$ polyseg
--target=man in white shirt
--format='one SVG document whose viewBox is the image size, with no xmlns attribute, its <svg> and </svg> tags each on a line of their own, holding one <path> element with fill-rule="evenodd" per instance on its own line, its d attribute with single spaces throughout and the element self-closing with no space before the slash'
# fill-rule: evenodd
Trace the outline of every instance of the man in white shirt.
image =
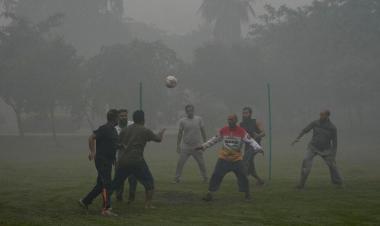
<svg viewBox="0 0 380 226">
<path fill-rule="evenodd" d="M 206 135 L 202 118 L 199 116 L 194 115 L 194 105 L 186 105 L 185 108 L 186 113 L 186 117 L 182 118 L 179 122 L 179 129 L 177 141 L 177 152 L 179 155 L 179 159 L 177 165 L 174 183 L 179 183 L 182 173 L 183 168 L 188 158 L 191 156 L 195 159 L 198 165 L 204 182 L 207 183 L 208 180 L 207 173 L 202 151 L 198 150 L 194 150 L 198 147 L 204 142 L 206 141 Z"/>
</svg>

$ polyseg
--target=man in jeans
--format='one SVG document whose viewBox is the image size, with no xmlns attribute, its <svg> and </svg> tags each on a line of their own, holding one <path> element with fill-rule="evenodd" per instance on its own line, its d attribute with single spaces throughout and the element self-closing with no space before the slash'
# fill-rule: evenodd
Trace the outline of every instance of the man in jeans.
<svg viewBox="0 0 380 226">
<path fill-rule="evenodd" d="M 336 164 L 337 142 L 337 130 L 334 124 L 330 120 L 330 111 L 327 110 L 320 113 L 320 119 L 312 122 L 305 128 L 304 128 L 300 134 L 292 144 L 293 145 L 298 142 L 304 135 L 313 130 L 313 134 L 312 139 L 309 144 L 302 164 L 301 175 L 300 181 L 296 188 L 303 189 L 305 185 L 307 178 L 310 173 L 312 167 L 313 159 L 316 155 L 321 156 L 329 168 L 332 183 L 342 188 L 343 183 L 342 179 L 340 175 Z"/>
<path fill-rule="evenodd" d="M 261 140 L 265 135 L 264 129 L 263 128 L 261 124 L 254 118 L 252 118 L 252 109 L 249 107 L 245 107 L 243 108 L 242 117 L 242 121 L 240 124 L 241 127 L 246 130 L 249 135 L 260 145 L 261 145 Z M 255 157 L 257 153 L 250 145 L 245 145 L 244 152 L 243 160 L 245 164 L 248 177 L 250 175 L 256 179 L 257 181 L 257 185 L 261 186 L 262 185 L 264 184 L 264 180 L 260 178 L 256 170 L 255 163 Z"/>
<path fill-rule="evenodd" d="M 206 141 L 206 135 L 202 118 L 198 116 L 194 115 L 194 105 L 186 105 L 185 108 L 186 113 L 186 117 L 181 119 L 179 123 L 179 129 L 177 141 L 177 152 L 179 155 L 179 159 L 177 165 L 175 178 L 173 183 L 179 183 L 182 173 L 183 168 L 187 160 L 191 156 L 195 159 L 199 167 L 202 178 L 205 183 L 208 181 L 206 168 L 203 153 L 198 150 L 194 150 Z"/>
<path fill-rule="evenodd" d="M 123 129 L 120 135 L 120 140 L 122 146 L 118 166 L 114 180 L 112 182 L 112 191 L 118 189 L 124 183 L 125 179 L 132 175 L 144 186 L 146 194 L 145 208 L 153 208 L 151 203 L 152 201 L 154 190 L 154 180 L 149 168 L 144 158 L 144 150 L 147 143 L 151 141 L 158 142 L 162 141 L 165 129 L 161 130 L 158 134 L 153 133 L 152 131 L 144 126 L 145 122 L 145 115 L 143 111 L 139 110 L 134 112 L 133 117 L 134 124 L 128 127 Z"/>
<path fill-rule="evenodd" d="M 245 143 L 249 145 L 257 152 L 263 153 L 262 147 L 252 138 L 249 135 L 244 129 L 237 125 L 238 120 L 236 115 L 230 115 L 228 118 L 228 125 L 219 130 L 220 133 L 196 149 L 201 150 L 205 150 L 219 142 L 223 142 L 223 146 L 219 151 L 219 158 L 217 162 L 212 176 L 210 180 L 208 192 L 203 199 L 205 201 L 213 201 L 213 193 L 218 190 L 225 175 L 230 172 L 234 173 L 238 180 L 239 191 L 245 193 L 245 200 L 250 200 L 250 193 L 249 182 L 246 174 L 241 151 L 243 144 Z"/>
<path fill-rule="evenodd" d="M 84 198 L 79 200 L 79 203 L 83 208 L 88 209 L 88 207 L 97 196 L 101 193 L 103 200 L 103 206 L 101 214 L 104 216 L 117 216 L 112 211 L 111 213 L 110 199 L 111 181 L 112 167 L 115 161 L 115 157 L 118 146 L 118 135 L 115 126 L 117 125 L 119 112 L 114 109 L 108 111 L 107 116 L 107 123 L 101 126 L 96 130 L 93 133 L 89 138 L 89 146 L 90 152 L 88 157 L 90 161 L 95 160 L 95 165 L 98 173 L 97 180 L 95 187 Z"/>
</svg>

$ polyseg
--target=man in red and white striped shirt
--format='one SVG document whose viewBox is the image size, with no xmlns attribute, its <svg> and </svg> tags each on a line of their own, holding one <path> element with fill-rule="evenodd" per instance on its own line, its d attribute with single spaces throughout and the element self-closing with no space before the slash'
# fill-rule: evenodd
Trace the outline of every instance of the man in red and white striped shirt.
<svg viewBox="0 0 380 226">
<path fill-rule="evenodd" d="M 234 173 L 238 179 L 239 191 L 245 193 L 245 199 L 250 201 L 250 195 L 249 182 L 246 174 L 241 150 L 244 143 L 251 146 L 257 152 L 263 153 L 262 147 L 252 138 L 249 135 L 244 129 L 237 125 L 238 119 L 235 114 L 228 117 L 228 126 L 223 127 L 218 134 L 196 149 L 205 150 L 220 142 L 223 142 L 223 146 L 219 150 L 219 158 L 217 162 L 212 176 L 209 183 L 209 187 L 207 195 L 202 199 L 205 201 L 212 201 L 213 197 L 212 194 L 218 190 L 225 175 L 230 172 Z"/>
</svg>

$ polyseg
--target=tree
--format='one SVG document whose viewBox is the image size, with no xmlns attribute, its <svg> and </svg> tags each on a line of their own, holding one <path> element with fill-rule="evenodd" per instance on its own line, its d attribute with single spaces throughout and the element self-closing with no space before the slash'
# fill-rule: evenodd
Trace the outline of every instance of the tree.
<svg viewBox="0 0 380 226">
<path fill-rule="evenodd" d="M 26 113 L 33 112 L 48 115 L 51 122 L 51 128 L 54 139 L 56 140 L 55 117 L 54 113 L 57 106 L 70 106 L 79 94 L 79 86 L 80 82 L 76 77 L 80 62 L 73 47 L 67 44 L 59 37 L 51 37 L 49 33 L 50 29 L 58 25 L 60 20 L 61 16 L 57 15 L 49 18 L 38 24 L 33 24 L 24 19 L 13 16 L 11 24 L 1 29 L 0 34 L 0 78 L 1 84 L 0 95 L 7 104 L 12 107 L 16 115 L 20 136 L 24 135 L 22 124 L 22 113 Z"/>
<path fill-rule="evenodd" d="M 204 0 L 203 3 L 199 9 L 203 18 L 205 18 L 208 23 L 214 23 L 214 37 L 217 41 L 228 44 L 235 43 L 241 40 L 242 34 L 242 30 L 241 26 L 243 22 L 248 22 L 250 15 L 254 16 L 255 14 L 253 9 L 251 5 L 252 0 Z"/>
<path fill-rule="evenodd" d="M 38 23 L 51 15 L 60 14 L 64 15 L 62 22 L 62 26 L 56 27 L 53 31 L 60 35 L 64 36 L 66 41 L 76 47 L 81 55 L 90 56 L 96 54 L 103 45 L 110 45 L 118 43 L 126 43 L 132 40 L 127 25 L 123 19 L 124 10 L 123 1 L 119 0 L 32 0 L 18 0 L 16 4 L 12 7 L 12 12 L 17 16 L 26 18 L 34 23 Z M 2 0 L 5 1 L 12 1 L 10 0 Z"/>
<path fill-rule="evenodd" d="M 160 42 L 152 42 L 135 41 L 125 45 L 121 44 L 108 46 L 101 49 L 100 53 L 89 60 L 86 65 L 88 77 L 86 97 L 88 109 L 102 116 L 108 108 L 123 108 L 138 109 L 138 105 L 139 83 L 142 82 L 144 86 L 144 107 L 149 117 L 159 111 L 169 113 L 170 111 L 167 107 L 167 90 L 164 86 L 164 78 L 171 74 L 180 75 L 181 68 L 183 63 L 178 59 L 175 52 Z"/>
</svg>

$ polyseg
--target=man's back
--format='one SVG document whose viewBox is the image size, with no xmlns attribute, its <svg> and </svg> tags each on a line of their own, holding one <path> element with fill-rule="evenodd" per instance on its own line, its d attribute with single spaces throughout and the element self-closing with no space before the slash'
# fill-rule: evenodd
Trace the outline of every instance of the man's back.
<svg viewBox="0 0 380 226">
<path fill-rule="evenodd" d="M 137 163 L 143 160 L 143 154 L 146 143 L 150 141 L 154 141 L 159 142 L 161 138 L 155 134 L 149 129 L 148 129 L 142 125 L 138 124 L 133 124 L 122 130 L 120 137 L 121 142 L 124 147 L 121 151 L 120 164 L 133 163 Z"/>
<path fill-rule="evenodd" d="M 111 125 L 107 124 L 100 126 L 97 130 L 93 131 L 96 137 L 96 158 L 102 158 L 112 160 L 114 161 L 117 148 L 118 137 L 116 129 Z"/>
</svg>

